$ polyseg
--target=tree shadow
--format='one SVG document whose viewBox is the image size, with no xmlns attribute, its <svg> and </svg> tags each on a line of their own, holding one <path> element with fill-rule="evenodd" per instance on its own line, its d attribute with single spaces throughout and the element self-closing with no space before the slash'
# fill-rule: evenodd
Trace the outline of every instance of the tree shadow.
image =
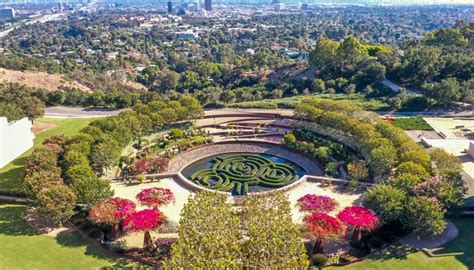
<svg viewBox="0 0 474 270">
<path fill-rule="evenodd" d="M 469 269 L 474 269 L 474 234 L 471 233 L 474 228 L 474 219 L 470 218 L 459 218 L 457 219 L 452 219 L 453 223 L 455 224 L 459 231 L 458 238 L 454 240 L 439 248 L 431 250 L 432 254 L 437 257 L 442 257 L 451 256 L 455 257 L 458 261 L 462 263 Z"/>
<path fill-rule="evenodd" d="M 28 236 L 39 235 L 34 230 L 28 223 L 24 218 L 26 209 L 24 206 L 5 206 L 0 208 L 0 234 L 12 236 Z"/>
<path fill-rule="evenodd" d="M 408 246 L 396 244 L 395 244 L 383 249 L 378 251 L 371 255 L 370 258 L 371 259 L 375 261 L 379 261 L 394 260 L 392 259 L 399 260 L 403 260 L 407 259 L 407 255 L 411 253 L 416 252 L 416 249 L 413 248 Z"/>
<path fill-rule="evenodd" d="M 100 244 L 82 236 L 80 233 L 72 229 L 59 232 L 55 239 L 59 245 L 70 248 L 76 248 L 85 247 L 85 255 L 104 260 L 106 260 L 114 264 L 111 266 L 100 268 L 102 269 L 153 269 L 151 268 L 137 267 L 135 262 L 125 258 L 119 256 L 110 251 L 106 250 Z"/>
</svg>

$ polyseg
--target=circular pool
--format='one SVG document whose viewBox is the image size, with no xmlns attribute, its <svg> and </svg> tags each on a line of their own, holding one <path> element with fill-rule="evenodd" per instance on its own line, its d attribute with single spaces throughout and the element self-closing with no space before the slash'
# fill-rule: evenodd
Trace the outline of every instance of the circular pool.
<svg viewBox="0 0 474 270">
<path fill-rule="evenodd" d="M 210 189 L 226 192 L 230 192 L 236 195 L 243 195 L 252 192 L 266 191 L 283 187 L 293 183 L 306 174 L 305 170 L 300 166 L 290 160 L 270 154 L 258 153 L 225 153 L 206 157 L 190 164 L 182 170 L 183 176 L 200 186 Z"/>
</svg>

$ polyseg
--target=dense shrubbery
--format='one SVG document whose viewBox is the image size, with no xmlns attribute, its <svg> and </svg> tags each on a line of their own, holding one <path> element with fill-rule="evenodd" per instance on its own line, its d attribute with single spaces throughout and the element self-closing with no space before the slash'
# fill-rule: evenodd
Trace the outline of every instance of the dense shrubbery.
<svg viewBox="0 0 474 270">
<path fill-rule="evenodd" d="M 264 196 L 249 196 L 244 198 L 241 211 L 235 212 L 227 202 L 227 196 L 221 194 L 205 192 L 201 192 L 189 199 L 182 212 L 182 217 L 180 221 L 178 240 L 173 244 L 171 257 L 164 262 L 164 269 L 189 268 L 221 269 L 225 268 L 240 269 L 261 269 L 270 266 L 283 269 L 298 268 L 304 269 L 308 267 L 308 261 L 298 228 L 292 221 L 289 201 L 286 196 L 280 193 Z"/>
<path fill-rule="evenodd" d="M 355 142 L 355 146 L 368 158 L 370 171 L 386 182 L 368 189 L 364 203 L 378 214 L 384 222 L 402 222 L 408 228 L 421 232 L 415 226 L 424 222 L 424 234 L 440 234 L 444 228 L 444 213 L 451 214 L 462 205 L 466 189 L 459 173 L 461 168 L 460 161 L 441 150 L 433 150 L 432 157 L 398 128 L 386 121 L 362 112 L 356 108 L 350 107 L 346 109 L 339 106 L 322 106 L 320 100 L 309 99 L 303 101 L 295 110 L 296 117 L 310 122 L 314 122 L 325 128 L 331 128 L 337 132 L 343 132 L 343 140 Z M 437 201 L 428 208 L 426 200 Z M 296 142 L 296 138 L 291 137 L 284 141 Z M 419 214 L 413 215 L 414 208 L 418 209 Z M 431 177 L 438 174 L 443 177 Z M 433 169 L 432 161 L 435 165 Z"/>
<path fill-rule="evenodd" d="M 202 186 L 209 189 L 227 192 L 232 192 L 238 195 L 246 195 L 251 187 L 258 186 L 272 188 L 279 188 L 290 184 L 298 180 L 300 176 L 295 166 L 291 163 L 276 163 L 269 159 L 259 155 L 253 154 L 234 154 L 224 157 L 217 157 L 212 160 L 212 167 L 203 169 L 193 173 L 190 179 L 198 185 Z"/>
<path fill-rule="evenodd" d="M 27 164 L 24 182 L 25 189 L 32 198 L 37 200 L 39 206 L 48 211 L 46 207 L 54 202 L 49 199 L 54 195 L 58 207 L 51 206 L 50 215 L 54 221 L 60 221 L 69 218 L 72 214 L 72 209 L 78 204 L 85 209 L 89 209 L 93 205 L 112 196 L 113 192 L 108 181 L 100 178 L 112 166 L 118 165 L 122 149 L 132 141 L 146 135 L 160 130 L 163 126 L 173 122 L 202 116 L 203 110 L 196 100 L 190 97 L 183 97 L 178 101 L 165 102 L 157 101 L 152 102 L 148 105 L 139 105 L 133 110 L 125 111 L 116 116 L 95 120 L 78 134 L 70 138 L 58 136 L 47 139 L 44 146 L 35 149 Z M 156 170 L 160 170 L 167 165 L 162 162 L 154 162 L 151 167 Z M 67 203 L 68 208 L 64 206 L 60 207 L 60 202 Z M 65 189 L 63 193 L 58 195 L 59 189 Z"/>
</svg>

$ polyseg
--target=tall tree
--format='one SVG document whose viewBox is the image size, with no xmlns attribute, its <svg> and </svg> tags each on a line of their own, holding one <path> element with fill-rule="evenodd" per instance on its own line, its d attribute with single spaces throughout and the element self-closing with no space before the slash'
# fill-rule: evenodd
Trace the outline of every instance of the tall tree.
<svg viewBox="0 0 474 270">
<path fill-rule="evenodd" d="M 164 261 L 163 265 L 164 269 L 191 269 L 195 268 L 210 269 L 235 269 L 239 267 L 242 256 L 239 243 L 240 239 L 239 222 L 238 217 L 234 214 L 230 205 L 226 203 L 227 197 L 226 195 L 201 191 L 188 200 L 181 213 L 181 218 L 179 228 L 179 236 L 177 241 L 173 244 L 170 258 Z"/>
</svg>

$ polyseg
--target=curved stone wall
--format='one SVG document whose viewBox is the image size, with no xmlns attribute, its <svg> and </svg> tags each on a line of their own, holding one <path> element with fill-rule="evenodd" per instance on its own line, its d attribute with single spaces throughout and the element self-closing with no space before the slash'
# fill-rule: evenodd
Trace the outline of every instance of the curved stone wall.
<svg viewBox="0 0 474 270">
<path fill-rule="evenodd" d="M 306 174 L 319 176 L 324 175 L 320 165 L 314 160 L 302 154 L 298 153 L 279 144 L 267 142 L 247 140 L 241 140 L 243 141 L 222 142 L 204 145 L 181 153 L 171 159 L 169 165 L 168 172 L 173 172 L 177 173 L 192 163 L 206 157 L 226 153 L 262 153 L 277 156 L 288 159 L 302 167 L 306 172 Z"/>
</svg>

